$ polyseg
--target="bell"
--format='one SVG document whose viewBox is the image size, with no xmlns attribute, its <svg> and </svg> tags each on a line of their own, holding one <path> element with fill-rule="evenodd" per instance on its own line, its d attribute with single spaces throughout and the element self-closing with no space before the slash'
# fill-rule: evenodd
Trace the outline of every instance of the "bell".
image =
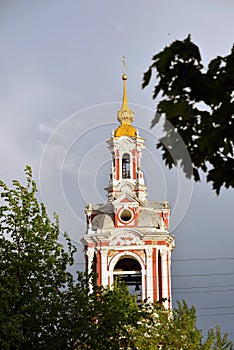
<svg viewBox="0 0 234 350">
<path fill-rule="evenodd" d="M 137 283 L 135 287 L 135 291 L 140 291 L 140 287 L 138 283 Z"/>
</svg>

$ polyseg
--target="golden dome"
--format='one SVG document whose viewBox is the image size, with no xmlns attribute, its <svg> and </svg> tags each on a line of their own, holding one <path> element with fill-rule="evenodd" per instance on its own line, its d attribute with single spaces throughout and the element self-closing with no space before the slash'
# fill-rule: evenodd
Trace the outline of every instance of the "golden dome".
<svg viewBox="0 0 234 350">
<path fill-rule="evenodd" d="M 114 136 L 117 137 L 123 136 L 136 137 L 137 135 L 137 130 L 131 125 L 125 124 L 120 125 L 116 130 L 115 129 Z"/>
</svg>

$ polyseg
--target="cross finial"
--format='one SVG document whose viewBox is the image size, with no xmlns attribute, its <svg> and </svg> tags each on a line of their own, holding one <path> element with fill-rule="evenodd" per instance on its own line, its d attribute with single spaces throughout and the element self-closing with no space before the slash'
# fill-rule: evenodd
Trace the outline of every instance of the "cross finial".
<svg viewBox="0 0 234 350">
<path fill-rule="evenodd" d="M 122 60 L 124 71 L 122 76 L 123 84 L 123 100 L 121 109 L 118 113 L 118 117 L 117 118 L 119 122 L 120 120 L 121 125 L 130 125 L 133 120 L 133 113 L 130 109 L 128 105 L 127 93 L 126 84 L 127 79 L 126 70 L 126 59 L 124 55 Z"/>
<path fill-rule="evenodd" d="M 126 58 L 124 55 L 122 61 L 123 65 L 123 69 L 124 67 L 123 73 L 126 74 Z"/>
</svg>

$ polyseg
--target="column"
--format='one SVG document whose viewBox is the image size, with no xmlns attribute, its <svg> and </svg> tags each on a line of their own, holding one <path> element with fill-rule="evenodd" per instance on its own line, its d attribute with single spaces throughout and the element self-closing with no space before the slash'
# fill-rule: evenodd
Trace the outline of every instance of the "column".
<svg viewBox="0 0 234 350">
<path fill-rule="evenodd" d="M 102 260 L 101 258 L 102 262 L 102 271 L 101 278 L 102 284 L 103 286 L 107 286 L 108 284 L 108 278 L 107 261 L 107 256 L 108 250 L 106 249 L 102 249 L 101 252 Z"/>
<path fill-rule="evenodd" d="M 87 256 L 87 271 L 89 275 L 92 271 L 92 267 L 94 255 L 94 248 L 87 248 L 86 254 Z M 89 284 L 90 292 L 94 291 L 93 290 L 93 288 L 91 280 L 89 280 Z"/>
<path fill-rule="evenodd" d="M 168 271 L 167 256 L 168 250 L 164 248 L 161 251 L 160 249 L 161 260 L 161 264 L 162 282 L 162 298 L 166 298 L 166 300 L 163 305 L 164 305 L 167 310 L 168 308 Z"/>
<path fill-rule="evenodd" d="M 143 267 L 141 272 L 142 274 L 142 300 L 145 300 L 147 296 L 146 293 L 146 282 L 147 284 L 146 280 L 147 276 L 146 275 L 146 271 Z"/>
<path fill-rule="evenodd" d="M 149 301 L 153 302 L 153 276 L 152 259 L 152 247 L 148 247 L 150 248 L 146 248 L 146 285 L 146 296 L 149 300 Z"/>
<path fill-rule="evenodd" d="M 94 255 L 94 248 L 88 248 L 86 252 L 86 254 L 88 259 L 87 270 L 88 274 L 90 274 L 92 270 L 92 267 Z"/>
<path fill-rule="evenodd" d="M 168 263 L 167 261 L 168 265 L 168 297 L 170 301 L 169 303 L 168 301 L 168 308 L 171 308 L 172 307 L 172 303 L 171 288 L 171 251 L 168 251 Z"/>
</svg>

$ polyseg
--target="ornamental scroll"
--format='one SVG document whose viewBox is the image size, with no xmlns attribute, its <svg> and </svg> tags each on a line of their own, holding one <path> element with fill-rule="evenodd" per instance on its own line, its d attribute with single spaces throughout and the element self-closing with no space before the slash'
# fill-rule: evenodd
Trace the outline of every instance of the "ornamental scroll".
<svg viewBox="0 0 234 350">
<path fill-rule="evenodd" d="M 113 246 L 118 246 L 118 245 L 122 246 L 127 245 L 140 245 L 144 244 L 140 238 L 134 234 L 132 233 L 126 233 L 122 232 L 124 233 L 118 233 L 114 235 L 113 236 L 110 242 L 110 245 Z"/>
</svg>

